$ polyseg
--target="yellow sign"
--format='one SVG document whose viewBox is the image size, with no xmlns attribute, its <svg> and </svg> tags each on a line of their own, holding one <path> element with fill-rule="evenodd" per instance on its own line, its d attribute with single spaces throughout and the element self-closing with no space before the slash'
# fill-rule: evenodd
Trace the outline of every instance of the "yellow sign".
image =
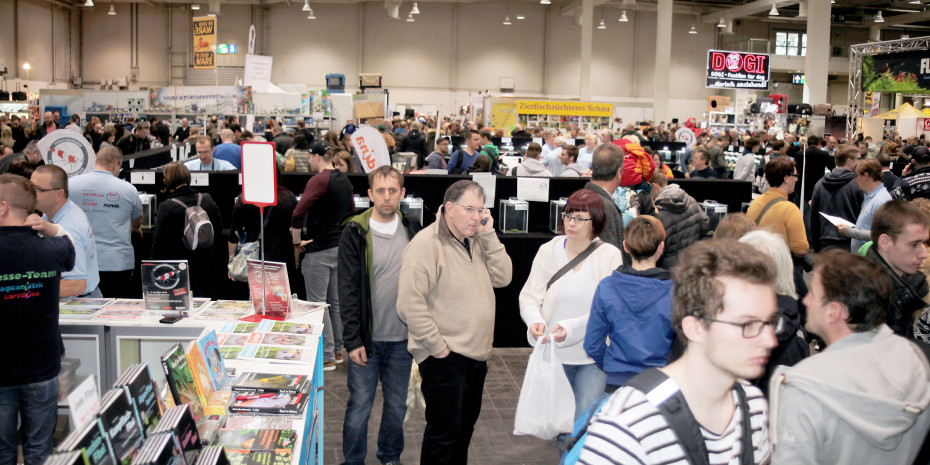
<svg viewBox="0 0 930 465">
<path fill-rule="evenodd" d="M 496 128 L 511 128 L 517 124 L 517 118 L 516 105 L 515 101 L 508 99 L 491 99 L 489 114 L 489 126 Z"/>
<path fill-rule="evenodd" d="M 873 100 L 873 92 L 867 90 L 864 94 L 864 104 L 867 105 L 871 105 Z"/>
<path fill-rule="evenodd" d="M 193 41 L 194 63 L 195 69 L 214 69 L 216 65 L 216 17 L 210 16 L 205 17 L 197 17 L 193 18 Z"/>
<path fill-rule="evenodd" d="M 608 117 L 613 117 L 613 104 L 597 102 L 563 101 L 545 101 L 523 100 L 516 100 L 516 110 L 518 114 L 558 115 L 579 116 Z"/>
</svg>

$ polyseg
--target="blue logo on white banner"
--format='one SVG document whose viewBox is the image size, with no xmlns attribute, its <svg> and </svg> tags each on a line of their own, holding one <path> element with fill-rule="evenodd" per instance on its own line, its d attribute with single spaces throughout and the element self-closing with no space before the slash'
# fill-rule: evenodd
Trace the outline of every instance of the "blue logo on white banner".
<svg viewBox="0 0 930 465">
<path fill-rule="evenodd" d="M 92 146 L 80 133 L 66 129 L 59 129 L 48 134 L 39 141 L 38 148 L 44 159 L 45 163 L 56 165 L 64 169 L 69 177 L 76 176 L 94 169 L 96 156 Z"/>
</svg>

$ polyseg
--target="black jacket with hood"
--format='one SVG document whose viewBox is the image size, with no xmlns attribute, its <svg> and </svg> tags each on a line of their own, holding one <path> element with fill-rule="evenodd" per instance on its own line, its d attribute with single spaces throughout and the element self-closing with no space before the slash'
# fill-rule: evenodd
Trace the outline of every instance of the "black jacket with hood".
<svg viewBox="0 0 930 465">
<path fill-rule="evenodd" d="M 677 184 L 669 184 L 661 190 L 655 200 L 656 213 L 666 230 L 665 250 L 658 264 L 660 268 L 669 269 L 678 263 L 678 256 L 681 251 L 700 239 L 709 230 L 709 219 L 699 204 Z"/>
<path fill-rule="evenodd" d="M 866 256 L 881 265 L 888 274 L 892 281 L 894 293 L 892 303 L 885 316 L 885 324 L 891 328 L 895 334 L 914 340 L 914 313 L 928 305 L 923 300 L 930 290 L 925 274 L 920 272 L 899 276 L 894 271 L 878 252 L 877 245 L 873 244 L 867 251 Z"/>
<path fill-rule="evenodd" d="M 429 153 L 427 150 L 425 137 L 418 129 L 414 129 L 409 131 L 400 143 L 398 152 L 411 152 L 417 154 L 416 160 L 417 168 L 422 168 L 425 164 L 426 157 Z"/>
<path fill-rule="evenodd" d="M 852 223 L 856 223 L 864 198 L 864 193 L 855 181 L 856 174 L 852 171 L 842 168 L 835 168 L 821 179 L 815 186 L 811 200 L 810 209 L 810 221 L 811 245 L 814 251 L 818 252 L 828 245 L 832 245 L 850 250 L 851 239 L 842 236 L 834 225 L 820 214 L 821 212 L 826 214 L 842 218 Z"/>
</svg>

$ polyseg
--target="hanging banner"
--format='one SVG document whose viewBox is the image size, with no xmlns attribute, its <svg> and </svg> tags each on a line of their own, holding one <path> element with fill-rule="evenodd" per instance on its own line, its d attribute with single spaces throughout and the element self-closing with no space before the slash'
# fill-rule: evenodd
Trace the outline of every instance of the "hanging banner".
<svg viewBox="0 0 930 465">
<path fill-rule="evenodd" d="M 92 146 L 81 134 L 74 131 L 64 130 L 57 130 L 49 133 L 38 142 L 38 148 L 46 164 L 53 164 L 59 166 L 67 173 L 68 177 L 76 176 L 94 169 L 96 156 Z"/>
<path fill-rule="evenodd" d="M 385 140 L 378 130 L 370 126 L 362 125 L 351 135 L 355 153 L 361 161 L 362 166 L 365 172 L 368 173 L 382 165 L 391 165 L 391 160 Z"/>
<path fill-rule="evenodd" d="M 516 113 L 521 114 L 557 115 L 576 116 L 613 117 L 613 104 L 609 103 L 593 102 L 567 101 L 544 101 L 516 100 Z"/>
<path fill-rule="evenodd" d="M 865 91 L 881 92 L 914 93 L 926 94 L 930 92 L 930 50 L 921 50 L 875 55 L 867 55 L 862 57 L 862 75 L 861 82 Z"/>
<path fill-rule="evenodd" d="M 241 107 L 247 107 L 252 104 L 252 89 L 247 86 L 179 86 L 174 87 L 153 88 L 149 89 L 150 99 L 149 104 L 151 108 L 174 108 L 179 111 L 196 113 L 206 111 L 211 113 L 236 114 Z"/>
<path fill-rule="evenodd" d="M 869 92 L 871 95 L 871 105 L 870 116 L 873 117 L 877 116 L 880 111 L 881 92 Z"/>
<path fill-rule="evenodd" d="M 210 16 L 193 18 L 193 41 L 194 63 L 195 69 L 214 69 L 216 65 L 215 58 L 216 46 L 216 17 Z"/>
<path fill-rule="evenodd" d="M 249 34 L 248 51 L 248 55 L 254 54 L 254 50 L 256 37 L 256 30 L 254 25 L 250 26 Z"/>
<path fill-rule="evenodd" d="M 766 54 L 726 51 L 708 50 L 705 87 L 712 88 L 756 89 L 765 90 L 769 89 L 770 67 L 770 57 Z"/>
<path fill-rule="evenodd" d="M 245 66 L 243 84 L 247 86 L 252 86 L 254 92 L 267 93 L 271 82 L 271 76 L 273 57 L 269 56 L 254 55 L 250 54 L 245 57 Z"/>
<path fill-rule="evenodd" d="M 488 125 L 494 128 L 511 129 L 516 125 L 518 121 L 516 104 L 512 99 L 490 99 L 490 108 L 488 114 Z"/>
</svg>

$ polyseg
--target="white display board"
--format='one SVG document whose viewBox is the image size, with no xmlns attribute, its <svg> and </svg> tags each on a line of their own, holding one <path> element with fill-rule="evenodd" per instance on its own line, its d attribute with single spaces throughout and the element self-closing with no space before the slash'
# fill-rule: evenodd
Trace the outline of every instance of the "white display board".
<svg viewBox="0 0 930 465">
<path fill-rule="evenodd" d="M 85 139 L 81 133 L 65 129 L 58 129 L 43 137 L 38 143 L 38 148 L 46 164 L 53 164 L 63 168 L 69 177 L 92 171 L 95 167 L 96 155 L 91 144 Z"/>
<path fill-rule="evenodd" d="M 272 56 L 252 55 L 245 56 L 245 65 L 244 78 L 243 82 L 245 86 L 252 86 L 253 92 L 268 92 L 271 81 L 271 76 L 273 60 Z"/>
<path fill-rule="evenodd" d="M 242 185 L 243 189 L 242 198 L 243 202 L 259 206 L 268 206 L 277 204 L 276 161 L 274 144 L 270 142 L 243 142 L 241 146 L 242 150 Z"/>
</svg>

